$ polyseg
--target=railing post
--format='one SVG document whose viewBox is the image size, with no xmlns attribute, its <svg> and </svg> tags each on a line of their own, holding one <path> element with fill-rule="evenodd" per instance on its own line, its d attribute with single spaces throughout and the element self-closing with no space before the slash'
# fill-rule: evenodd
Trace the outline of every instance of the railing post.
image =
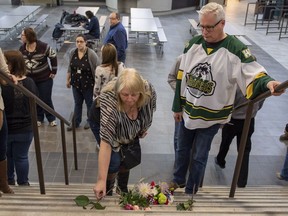
<svg viewBox="0 0 288 216">
<path fill-rule="evenodd" d="M 68 174 L 67 157 L 66 141 L 65 134 L 64 121 L 61 120 L 61 130 L 62 144 L 63 160 L 64 168 L 65 184 L 68 185 L 69 183 Z"/>
<path fill-rule="evenodd" d="M 37 122 L 37 118 L 36 103 L 34 99 L 35 98 L 29 97 L 29 102 L 31 115 L 32 121 L 32 125 L 34 137 L 35 152 L 37 165 L 38 174 L 38 178 L 40 187 L 40 192 L 41 194 L 45 194 L 45 189 L 44 178 L 42 162 L 41 152 L 39 134 Z"/>
<path fill-rule="evenodd" d="M 75 123 L 75 117 L 73 112 L 72 115 L 72 130 L 73 136 L 72 134 L 73 140 L 73 144 L 74 160 L 74 164 L 75 170 L 78 170 L 78 166 L 77 153 L 77 145 L 76 138 Z"/>
<path fill-rule="evenodd" d="M 238 155 L 235 167 L 233 178 L 232 182 L 229 196 L 231 199 L 231 197 L 233 198 L 235 193 L 236 187 L 238 180 L 239 176 L 245 149 L 248 135 L 250 124 L 252 116 L 253 109 L 254 105 L 254 102 L 249 102 L 247 107 L 246 118 L 243 127 L 243 129 L 240 144 L 238 152 Z"/>
</svg>

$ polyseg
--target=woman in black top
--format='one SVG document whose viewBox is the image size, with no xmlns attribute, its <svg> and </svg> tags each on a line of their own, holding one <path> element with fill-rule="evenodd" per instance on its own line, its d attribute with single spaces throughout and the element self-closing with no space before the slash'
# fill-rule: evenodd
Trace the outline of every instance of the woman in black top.
<svg viewBox="0 0 288 216">
<path fill-rule="evenodd" d="M 22 92 L 8 85 L 3 87 L 2 94 L 5 106 L 5 113 L 7 118 L 8 130 L 7 155 L 8 179 L 8 183 L 11 185 L 15 185 L 15 177 L 14 170 L 16 171 L 17 177 L 17 181 L 18 185 L 28 186 L 29 184 L 28 178 L 29 168 L 28 151 L 33 138 L 31 115 L 29 103 L 29 98 L 25 96 Z M 25 63 L 22 54 L 18 51 L 13 50 L 4 52 L 7 62 L 11 74 L 15 75 L 18 81 L 18 85 L 22 85 L 33 93 L 37 95 L 37 88 L 34 82 L 30 77 L 26 77 Z"/>
</svg>

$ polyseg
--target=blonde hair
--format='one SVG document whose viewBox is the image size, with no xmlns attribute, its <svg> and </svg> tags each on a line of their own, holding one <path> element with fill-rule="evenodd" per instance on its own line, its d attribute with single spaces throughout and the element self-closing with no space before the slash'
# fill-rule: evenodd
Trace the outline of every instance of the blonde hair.
<svg viewBox="0 0 288 216">
<path fill-rule="evenodd" d="M 199 21 L 203 15 L 211 14 L 215 15 L 217 21 L 224 20 L 225 20 L 225 13 L 222 5 L 219 4 L 214 2 L 212 2 L 203 6 L 198 12 L 199 16 Z"/>
<path fill-rule="evenodd" d="M 151 91 L 149 85 L 147 81 L 143 79 L 136 69 L 132 68 L 125 68 L 118 77 L 109 82 L 103 89 L 102 92 L 112 91 L 114 90 L 118 103 L 118 107 L 120 111 L 124 111 L 124 104 L 120 97 L 120 92 L 125 88 L 132 92 L 136 92 L 140 94 L 139 97 L 138 101 L 136 103 L 137 108 L 144 106 L 147 102 L 151 95 Z"/>
</svg>

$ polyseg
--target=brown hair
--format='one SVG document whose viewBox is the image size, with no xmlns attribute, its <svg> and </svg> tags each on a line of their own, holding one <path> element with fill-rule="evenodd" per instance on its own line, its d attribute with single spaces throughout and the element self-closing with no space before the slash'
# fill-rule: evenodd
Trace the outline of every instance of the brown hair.
<svg viewBox="0 0 288 216">
<path fill-rule="evenodd" d="M 37 37 L 36 33 L 32 28 L 28 27 L 29 28 L 26 28 L 23 30 L 26 38 L 26 40 L 28 43 L 32 43 L 37 41 Z"/>
<path fill-rule="evenodd" d="M 102 65 L 105 66 L 112 66 L 112 71 L 115 71 L 115 76 L 118 76 L 118 66 L 117 55 L 117 51 L 114 45 L 110 43 L 104 44 L 101 50 L 102 52 Z"/>
<path fill-rule="evenodd" d="M 10 73 L 21 78 L 22 76 L 26 75 L 26 67 L 25 62 L 23 56 L 21 52 L 16 50 L 9 50 L 4 52 L 4 55 L 7 61 L 8 66 L 9 64 Z"/>
</svg>

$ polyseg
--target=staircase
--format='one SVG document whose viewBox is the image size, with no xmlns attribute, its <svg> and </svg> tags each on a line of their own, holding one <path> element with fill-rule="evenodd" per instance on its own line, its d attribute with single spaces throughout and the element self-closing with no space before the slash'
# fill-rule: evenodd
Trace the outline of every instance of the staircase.
<svg viewBox="0 0 288 216">
<path fill-rule="evenodd" d="M 235 194 L 235 198 L 228 198 L 229 194 L 230 188 L 226 187 L 203 187 L 194 197 L 195 202 L 193 205 L 193 210 L 188 212 L 176 211 L 176 204 L 180 202 L 185 202 L 189 198 L 183 192 L 183 190 L 176 190 L 174 204 L 169 206 L 163 205 L 152 206 L 152 211 L 133 211 L 123 210 L 118 205 L 119 196 L 115 195 L 111 197 L 107 197 L 101 201 L 102 206 L 106 206 L 106 210 L 83 209 L 75 204 L 73 200 L 78 195 L 87 195 L 91 200 L 96 201 L 92 189 L 93 185 L 86 184 L 80 185 L 66 185 L 54 184 L 46 185 L 46 195 L 40 195 L 38 184 L 33 184 L 29 187 L 14 187 L 15 194 L 3 194 L 0 198 L 0 216 L 49 216 L 100 215 L 107 216 L 148 215 L 163 216 L 171 215 L 175 216 L 188 214 L 198 216 L 219 215 L 223 216 L 234 215 L 248 215 L 252 216 L 261 215 L 271 215 L 275 216 L 280 215 L 288 215 L 288 188 L 281 186 L 256 187 L 238 188 Z"/>
</svg>

